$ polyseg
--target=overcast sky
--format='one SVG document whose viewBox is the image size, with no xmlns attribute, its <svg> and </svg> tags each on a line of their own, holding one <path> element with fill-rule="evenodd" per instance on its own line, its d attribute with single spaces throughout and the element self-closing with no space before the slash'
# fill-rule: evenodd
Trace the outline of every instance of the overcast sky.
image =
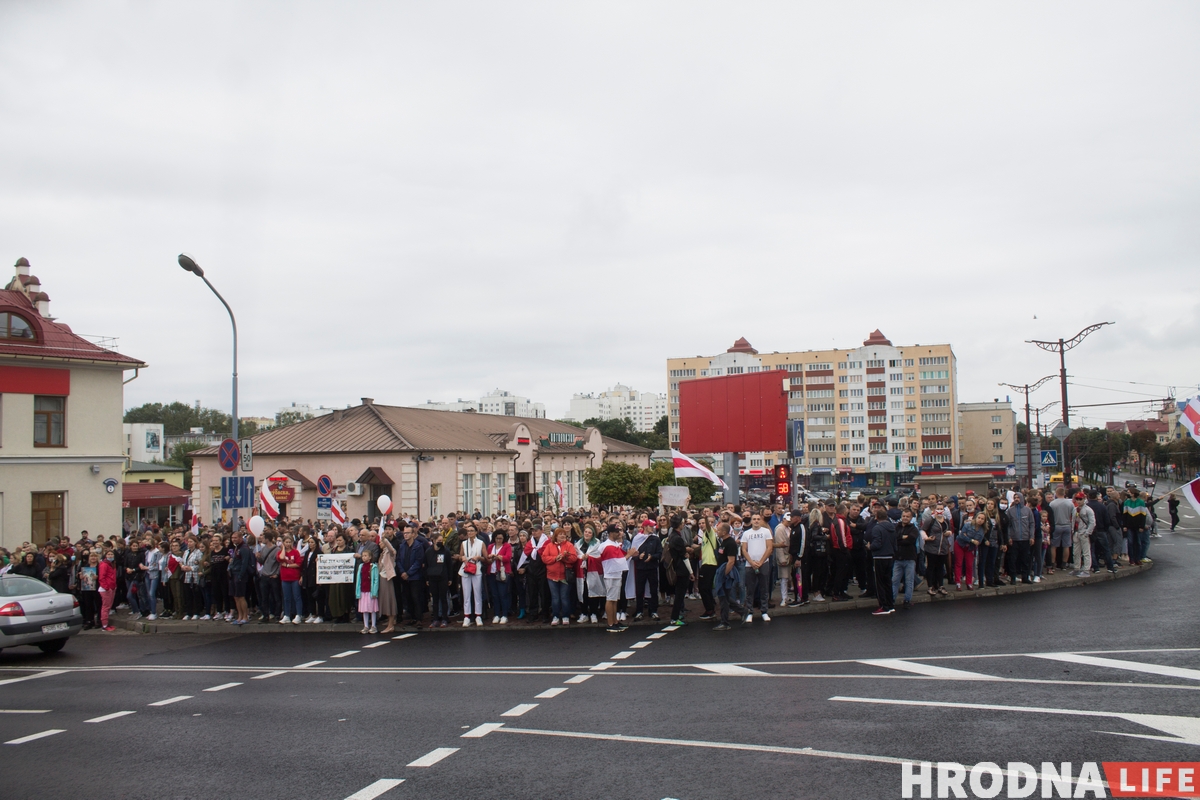
<svg viewBox="0 0 1200 800">
<path fill-rule="evenodd" d="M 291 401 L 340 406 L 367 395 L 389 405 L 471 398 L 500 387 L 545 403 L 551 416 L 564 415 L 571 393 L 601 390 L 618 381 L 647 391 L 666 391 L 665 358 L 721 352 L 742 335 L 763 352 L 856 346 L 876 327 L 898 344 L 951 342 L 958 356 L 961 400 L 1003 398 L 998 382 L 1025 383 L 1056 371 L 1057 359 L 1023 340 L 1067 336 L 1096 321 L 1115 321 L 1068 356 L 1078 383 L 1071 402 L 1133 400 L 1200 383 L 1200 3 L 1075 3 L 296 3 L 4 2 L 0 14 L 0 259 L 29 258 L 58 317 L 80 333 L 119 336 L 121 350 L 151 364 L 126 390 L 126 406 L 178 399 L 228 409 L 230 334 L 224 311 L 200 281 L 175 266 L 178 252 L 192 253 L 239 315 L 242 415 L 269 415 Z M 1138 405 L 1084 410 L 1087 425 L 1143 414 Z M 1034 396 L 1038 405 L 1058 397 L 1053 384 Z"/>
</svg>

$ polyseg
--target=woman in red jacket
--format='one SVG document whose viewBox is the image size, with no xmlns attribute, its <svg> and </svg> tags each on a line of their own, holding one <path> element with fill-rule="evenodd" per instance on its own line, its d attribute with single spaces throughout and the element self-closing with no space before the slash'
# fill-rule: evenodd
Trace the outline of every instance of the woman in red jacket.
<svg viewBox="0 0 1200 800">
<path fill-rule="evenodd" d="M 551 542 L 545 543 L 540 552 L 540 559 L 546 566 L 546 577 L 550 589 L 552 616 L 551 625 L 569 625 L 572 610 L 573 586 L 575 574 L 572 568 L 578 561 L 578 552 L 569 539 L 569 530 L 564 527 L 557 530 Z"/>
<path fill-rule="evenodd" d="M 103 630 L 112 632 L 115 628 L 109 624 L 109 617 L 115 596 L 117 581 L 116 569 L 114 565 L 115 556 L 113 551 L 110 549 L 106 552 L 104 560 L 100 562 L 98 575 L 99 591 L 101 599 L 101 625 Z"/>
</svg>

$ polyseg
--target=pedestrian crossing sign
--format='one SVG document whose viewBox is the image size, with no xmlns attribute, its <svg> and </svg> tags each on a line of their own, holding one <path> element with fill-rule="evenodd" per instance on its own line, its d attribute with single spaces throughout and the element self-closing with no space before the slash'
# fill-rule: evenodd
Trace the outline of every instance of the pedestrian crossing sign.
<svg viewBox="0 0 1200 800">
<path fill-rule="evenodd" d="M 1057 467 L 1059 462 L 1058 459 L 1058 450 L 1041 450 L 1040 466 L 1045 467 Z"/>
</svg>

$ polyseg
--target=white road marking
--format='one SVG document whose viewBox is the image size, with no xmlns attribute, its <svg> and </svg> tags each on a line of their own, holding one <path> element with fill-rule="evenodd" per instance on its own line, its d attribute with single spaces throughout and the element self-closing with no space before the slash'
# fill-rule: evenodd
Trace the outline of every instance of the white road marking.
<svg viewBox="0 0 1200 800">
<path fill-rule="evenodd" d="M 380 779 L 352 794 L 346 797 L 345 800 L 372 800 L 389 791 L 405 781 L 402 779 Z"/>
<path fill-rule="evenodd" d="M 148 704 L 148 706 L 155 707 L 160 707 L 168 705 L 188 699 L 190 699 L 194 696 L 185 695 L 183 696 L 178 696 L 164 700 Z"/>
<path fill-rule="evenodd" d="M 407 764 L 407 767 L 430 767 L 456 752 L 458 752 L 459 748 L 448 748 L 444 747 L 435 749 L 418 759 Z"/>
<path fill-rule="evenodd" d="M 293 669 L 304 669 L 326 663 L 324 660 L 316 660 L 303 663 L 292 668 Z"/>
<path fill-rule="evenodd" d="M 771 674 L 765 672 L 729 663 L 714 663 L 712 664 L 694 664 L 696 668 L 720 675 L 743 676 L 761 676 Z"/>
<path fill-rule="evenodd" d="M 565 687 L 553 687 L 535 695 L 535 698 L 540 699 L 551 699 L 569 690 Z"/>
<path fill-rule="evenodd" d="M 359 650 L 351 650 L 336 654 L 331 657 L 333 658 L 342 658 L 359 653 Z"/>
<path fill-rule="evenodd" d="M 504 723 L 484 723 L 461 735 L 461 738 L 481 738 L 496 730 L 500 729 L 504 727 Z"/>
<path fill-rule="evenodd" d="M 394 640 L 401 640 L 416 636 L 416 633 L 406 633 L 391 638 Z"/>
<path fill-rule="evenodd" d="M 364 649 L 371 649 L 379 647 L 386 645 L 390 643 L 388 640 L 384 640 L 370 644 L 364 646 Z"/>
<path fill-rule="evenodd" d="M 65 729 L 51 729 L 48 730 L 7 741 L 4 743 L 10 745 L 17 745 L 44 738 L 60 733 L 65 732 Z"/>
<path fill-rule="evenodd" d="M 669 633 L 674 631 L 678 629 L 678 626 L 668 626 L 661 631 L 664 633 Z"/>
<path fill-rule="evenodd" d="M 1049 660 L 1125 670 L 1157 675 L 1195 680 L 1200 680 L 1200 670 L 1170 666 L 1068 653 L 1041 653 L 1039 654 L 1030 654 L 1031 657 Z"/>
<path fill-rule="evenodd" d="M 831 751 L 816 750 L 808 747 L 799 748 L 779 746 L 648 737 L 563 731 L 557 731 L 503 727 L 498 729 L 499 732 L 542 736 L 636 743 L 668 745 L 702 748 L 733 750 L 808 756 L 898 765 L 906 762 L 919 761 L 920 759 L 908 759 Z"/>
<path fill-rule="evenodd" d="M 52 710 L 35 710 L 13 709 L 0 709 L 0 714 L 37 714 L 48 713 Z"/>
<path fill-rule="evenodd" d="M 202 691 L 206 692 L 219 692 L 231 688 L 242 685 L 240 682 L 231 682 L 207 688 Z"/>
<path fill-rule="evenodd" d="M 899 659 L 866 659 L 858 662 L 867 665 L 876 666 L 931 677 L 960 680 L 977 680 L 981 678 L 992 680 L 1004 680 L 1006 679 L 984 674 L 930 665 Z"/>
<path fill-rule="evenodd" d="M 36 673 L 31 675 L 15 678 L 0 680 L 0 685 L 6 685 L 62 674 L 67 670 L 49 670 Z"/>
<path fill-rule="evenodd" d="M 1052 708 L 947 702 L 901 700 L 834 696 L 830 701 L 876 704 L 981 710 L 1108 718 L 1125 720 L 1169 734 L 1171 738 L 1161 737 L 1148 737 L 1143 735 L 1123 733 L 1119 735 L 1168 741 L 1185 744 L 1200 745 L 1200 718 L 1164 715 Z M 1113 733 L 1105 731 L 1097 731 L 1103 733 Z"/>
<path fill-rule="evenodd" d="M 615 662 L 609 661 L 607 662 L 602 662 L 590 668 L 591 671 L 604 671 L 615 665 Z"/>
<path fill-rule="evenodd" d="M 646 641 L 642 641 L 630 645 L 631 649 L 641 649 L 649 646 L 654 642 Z"/>
<path fill-rule="evenodd" d="M 647 636 L 646 638 L 651 640 L 655 640 L 666 637 L 666 633 L 662 632 L 657 632 Z"/>
<path fill-rule="evenodd" d="M 538 706 L 540 704 L 532 703 L 527 703 L 523 704 L 519 704 L 499 715 L 503 717 L 520 717 Z"/>
<path fill-rule="evenodd" d="M 120 711 L 85 720 L 85 723 L 101 723 L 137 713 L 133 711 Z"/>
<path fill-rule="evenodd" d="M 626 650 L 618 653 L 610 657 L 615 660 L 623 660 L 635 654 L 633 650 Z"/>
<path fill-rule="evenodd" d="M 266 679 L 274 677 L 281 675 L 286 674 L 286 671 L 273 671 L 262 674 L 253 676 L 250 678 L 254 680 L 259 680 Z"/>
<path fill-rule="evenodd" d="M 588 680 L 593 676 L 590 674 L 583 674 L 579 675 L 576 675 L 571 678 L 567 679 L 564 683 L 571 684 L 580 684 Z"/>
</svg>

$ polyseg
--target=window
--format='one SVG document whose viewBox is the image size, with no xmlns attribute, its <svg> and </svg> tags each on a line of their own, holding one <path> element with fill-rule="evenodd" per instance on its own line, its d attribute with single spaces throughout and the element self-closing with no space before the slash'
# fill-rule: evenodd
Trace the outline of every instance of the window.
<svg viewBox="0 0 1200 800">
<path fill-rule="evenodd" d="M 888 380 L 892 381 L 896 381 L 898 382 L 903 380 L 903 373 L 893 373 L 888 375 Z"/>
<path fill-rule="evenodd" d="M 491 473 L 484 473 L 479 476 L 480 480 L 479 484 L 480 496 L 480 510 L 483 515 L 488 516 L 491 514 L 491 493 L 490 489 L 491 477 Z"/>
<path fill-rule="evenodd" d="M 949 399 L 923 399 L 921 402 L 921 407 L 924 408 L 949 407 Z"/>
<path fill-rule="evenodd" d="M 850 389 L 849 392 L 851 397 L 862 397 L 864 392 L 863 393 L 863 389 Z M 881 392 L 883 390 L 878 390 Z M 873 393 L 875 390 L 872 390 Z"/>
<path fill-rule="evenodd" d="M 917 408 L 916 400 L 912 401 L 905 401 L 904 409 L 913 409 Z"/>
<path fill-rule="evenodd" d="M 848 376 L 849 380 L 849 383 L 862 383 L 864 376 L 859 374 Z"/>
<path fill-rule="evenodd" d="M 893 368 L 900 367 L 902 362 L 898 359 L 889 359 L 888 362 L 888 367 Z"/>
<path fill-rule="evenodd" d="M 868 410 L 886 410 L 887 405 L 886 402 L 877 402 L 873 401 L 868 404 Z"/>
<path fill-rule="evenodd" d="M 828 363 L 816 363 L 808 365 L 805 369 L 806 372 L 813 371 L 827 371 L 832 370 L 832 364 Z"/>
<path fill-rule="evenodd" d="M 464 474 L 462 478 L 463 494 L 463 508 L 468 514 L 472 512 L 474 508 L 474 474 Z"/>
<path fill-rule="evenodd" d="M 694 378 L 696 375 L 696 369 L 678 369 L 676 370 L 670 370 L 669 377 L 676 378 Z"/>
<path fill-rule="evenodd" d="M 816 390 L 812 389 L 808 389 L 806 393 L 809 398 L 833 398 L 833 389 L 822 389 Z"/>
<path fill-rule="evenodd" d="M 871 387 L 867 389 L 867 396 L 880 396 L 885 394 L 885 387 Z M 861 391 L 860 389 L 855 391 Z"/>
<path fill-rule="evenodd" d="M 916 415 L 915 414 L 911 415 L 905 415 L 905 423 L 911 423 L 916 422 Z"/>
<path fill-rule="evenodd" d="M 915 380 L 915 373 L 905 373 L 905 377 L 904 380 L 907 381 L 911 381 Z"/>
<path fill-rule="evenodd" d="M 32 493 L 31 542 L 36 545 L 44 544 L 49 538 L 61 536 L 64 531 L 64 492 L 48 492 L 46 493 Z"/>
<path fill-rule="evenodd" d="M 902 427 L 898 429 L 891 429 L 891 437 L 902 437 L 905 435 L 905 431 Z"/>
<path fill-rule="evenodd" d="M 833 403 L 808 403 L 808 412 L 830 412 L 834 410 Z"/>
<path fill-rule="evenodd" d="M 885 360 L 867 360 L 866 364 L 867 368 L 884 368 Z"/>
<path fill-rule="evenodd" d="M 839 362 L 837 366 L 838 371 L 839 370 L 846 370 L 847 368 L 847 362 Z"/>
<path fill-rule="evenodd" d="M 889 394 L 894 395 L 898 395 L 902 396 L 904 392 L 904 387 L 890 387 Z"/>
<path fill-rule="evenodd" d="M 939 371 L 921 371 L 920 374 L 921 380 L 929 380 L 944 379 L 949 377 L 949 374 L 947 370 L 941 370 Z"/>
<path fill-rule="evenodd" d="M 19 315 L 5 312 L 0 314 L 0 339 L 12 339 L 28 341 L 32 341 L 36 339 L 34 332 L 29 322 Z"/>
<path fill-rule="evenodd" d="M 856 457 L 851 459 L 854 466 L 862 466 L 866 464 L 866 459 L 863 457 Z"/>
<path fill-rule="evenodd" d="M 851 438 L 865 438 L 865 430 L 853 430 L 849 433 L 851 433 Z"/>
<path fill-rule="evenodd" d="M 507 502 L 507 475 L 504 473 L 497 473 L 495 477 L 495 482 L 497 498 L 497 510 L 503 512 L 508 509 Z"/>
<path fill-rule="evenodd" d="M 924 385 L 920 386 L 921 394 L 944 394 L 949 392 L 949 386 L 945 384 L 939 385 Z"/>
<path fill-rule="evenodd" d="M 991 422 L 995 423 L 999 423 L 1003 420 L 1002 419 L 1000 415 L 993 415 L 991 418 Z"/>
<path fill-rule="evenodd" d="M 925 413 L 921 415 L 921 422 L 930 422 L 949 421 L 949 413 Z"/>
<path fill-rule="evenodd" d="M 849 369 L 860 369 L 864 366 L 862 361 L 851 361 L 847 363 Z"/>
<path fill-rule="evenodd" d="M 992 429 L 992 435 L 995 436 L 1003 436 L 1003 431 L 1004 430 L 996 428 L 998 429 Z"/>
<path fill-rule="evenodd" d="M 908 438 L 909 437 L 915 437 L 917 432 L 917 428 L 906 428 Z"/>
<path fill-rule="evenodd" d="M 840 398 L 844 398 L 848 397 L 848 390 L 843 389 L 838 391 L 838 397 Z"/>
<path fill-rule="evenodd" d="M 919 359 L 919 366 L 935 366 L 948 364 L 948 357 L 923 357 Z"/>
<path fill-rule="evenodd" d="M 808 421 L 810 426 L 829 425 L 834 425 L 835 423 L 833 417 L 811 417 Z"/>
<path fill-rule="evenodd" d="M 745 368 L 738 366 L 732 366 L 727 369 L 727 374 L 743 374 Z"/>
<path fill-rule="evenodd" d="M 35 396 L 34 405 L 34 446 L 65 446 L 65 397 Z"/>
<path fill-rule="evenodd" d="M 852 445 L 852 451 L 859 452 L 863 452 L 865 449 L 865 444 L 856 443 Z"/>
<path fill-rule="evenodd" d="M 834 452 L 836 446 L 832 443 L 810 443 L 808 447 L 809 451 L 814 452 Z"/>
<path fill-rule="evenodd" d="M 950 435 L 950 427 L 922 427 L 922 435 L 928 436 L 941 435 Z"/>
<path fill-rule="evenodd" d="M 864 410 L 864 405 L 861 401 L 856 403 L 850 403 L 848 410 L 853 411 L 860 411 Z"/>
<path fill-rule="evenodd" d="M 994 463 L 995 462 L 1003 462 L 1003 459 L 1004 460 L 1002 455 L 993 455 L 992 459 Z"/>
<path fill-rule="evenodd" d="M 992 443 L 993 449 L 1003 449 L 1004 443 L 1002 442 L 994 442 Z"/>
</svg>

